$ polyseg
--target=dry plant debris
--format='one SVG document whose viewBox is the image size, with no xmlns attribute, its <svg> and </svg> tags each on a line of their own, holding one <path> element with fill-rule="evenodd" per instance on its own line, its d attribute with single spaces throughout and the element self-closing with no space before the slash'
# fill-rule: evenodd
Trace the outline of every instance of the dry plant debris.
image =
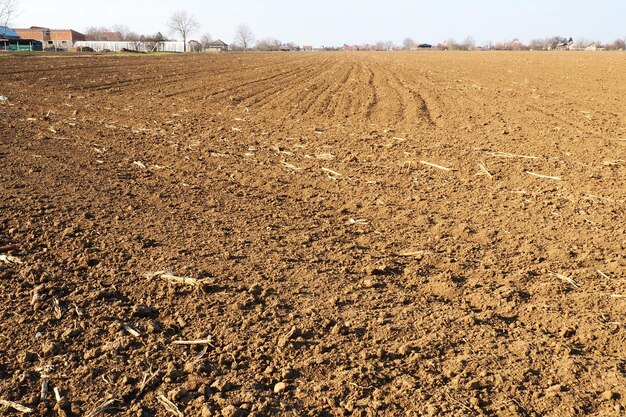
<svg viewBox="0 0 626 417">
<path fill-rule="evenodd" d="M 445 171 L 452 171 L 452 169 L 444 166 L 429 162 L 428 161 L 420 160 L 421 161 L 417 161 L 421 164 L 428 166 Z"/>
<path fill-rule="evenodd" d="M 105 400 L 100 404 L 86 414 L 85 413 L 85 417 L 96 417 L 104 413 L 110 409 L 114 404 L 122 402 L 121 400 L 112 398 L 113 399 L 109 399 Z"/>
<path fill-rule="evenodd" d="M 26 414 L 33 413 L 35 410 L 31 408 L 27 407 L 15 402 L 7 400 L 1 399 L 0 400 L 0 405 L 4 405 L 5 406 Z"/>
<path fill-rule="evenodd" d="M 579 288 L 579 285 L 571 278 L 561 274 L 550 271 L 549 271 L 551 275 L 571 285 L 576 288 Z"/>
<path fill-rule="evenodd" d="M 198 287 L 208 280 L 206 279 L 199 279 L 188 277 L 176 276 L 170 271 L 161 270 L 156 272 L 144 274 L 147 279 L 152 279 L 158 277 L 171 283 L 178 284 L 194 286 Z"/>
<path fill-rule="evenodd" d="M 176 417 L 184 417 L 184 415 L 175 404 L 162 394 L 160 394 L 157 398 L 158 400 L 168 412 Z"/>
<path fill-rule="evenodd" d="M 559 181 L 563 179 L 562 178 L 557 176 L 553 176 L 545 175 L 529 171 L 526 171 L 526 173 L 532 176 L 539 178 L 555 180 Z"/>
<path fill-rule="evenodd" d="M 0 261 L 9 264 L 23 264 L 23 263 L 20 258 L 13 256 L 4 254 L 0 254 Z"/>
</svg>

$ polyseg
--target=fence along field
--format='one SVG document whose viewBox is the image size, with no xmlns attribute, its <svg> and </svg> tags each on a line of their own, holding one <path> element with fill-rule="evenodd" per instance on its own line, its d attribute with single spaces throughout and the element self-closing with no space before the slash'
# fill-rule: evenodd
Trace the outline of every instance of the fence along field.
<svg viewBox="0 0 626 417">
<path fill-rule="evenodd" d="M 4 59 L 0 127 L 2 131 L 0 262 L 1 331 L 0 392 L 5 413 L 97 415 L 103 412 L 151 415 L 511 415 L 611 415 L 625 408 L 624 320 L 626 287 L 625 262 L 626 86 L 623 53 L 598 53 L 442 53 L 234 54 L 194 56 L 44 58 Z"/>
</svg>

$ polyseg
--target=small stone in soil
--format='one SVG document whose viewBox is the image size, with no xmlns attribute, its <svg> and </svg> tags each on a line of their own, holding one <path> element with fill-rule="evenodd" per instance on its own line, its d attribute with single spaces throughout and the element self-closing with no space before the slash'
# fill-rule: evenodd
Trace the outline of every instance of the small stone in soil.
<svg viewBox="0 0 626 417">
<path fill-rule="evenodd" d="M 287 388 L 287 386 L 284 382 L 280 382 L 274 385 L 274 393 L 280 393 L 284 392 Z"/>
<path fill-rule="evenodd" d="M 377 286 L 377 282 L 374 280 L 370 278 L 368 278 L 363 281 L 363 287 L 369 289 L 369 288 L 373 288 Z"/>
</svg>

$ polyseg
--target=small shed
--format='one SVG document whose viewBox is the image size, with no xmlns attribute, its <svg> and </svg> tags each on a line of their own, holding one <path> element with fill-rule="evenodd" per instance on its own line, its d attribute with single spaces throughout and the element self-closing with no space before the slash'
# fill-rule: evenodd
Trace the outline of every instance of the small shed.
<svg viewBox="0 0 626 417">
<path fill-rule="evenodd" d="M 575 49 L 574 46 L 574 42 L 573 38 L 570 37 L 568 41 L 566 42 L 561 42 L 556 45 L 555 49 L 561 51 L 570 51 Z"/>
<path fill-rule="evenodd" d="M 0 37 L 1 39 L 12 40 L 20 39 L 20 35 L 12 29 L 6 26 L 0 26 Z"/>
<path fill-rule="evenodd" d="M 217 40 L 209 43 L 204 49 L 205 52 L 224 52 L 228 51 L 229 45 L 224 42 L 220 39 Z"/>
<path fill-rule="evenodd" d="M 0 26 L 0 50 L 11 51 L 43 51 L 43 43 L 34 39 L 24 39 L 14 30 L 6 26 Z"/>
<path fill-rule="evenodd" d="M 43 45 L 41 41 L 30 39 L 4 39 L 0 38 L 0 50 L 13 51 L 23 51 L 28 52 L 39 51 L 43 51 Z"/>
<path fill-rule="evenodd" d="M 594 42 L 586 47 L 585 50 L 588 51 L 604 51 L 605 48 L 604 48 L 596 43 Z"/>
<path fill-rule="evenodd" d="M 20 39 L 20 35 L 18 34 L 12 29 L 6 26 L 0 26 L 0 50 L 11 50 L 10 45 Z"/>
</svg>

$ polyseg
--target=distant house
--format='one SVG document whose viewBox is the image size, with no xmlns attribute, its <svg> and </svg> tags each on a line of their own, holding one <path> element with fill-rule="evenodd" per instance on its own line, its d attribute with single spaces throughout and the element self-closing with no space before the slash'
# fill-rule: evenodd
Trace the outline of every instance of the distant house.
<svg viewBox="0 0 626 417">
<path fill-rule="evenodd" d="M 77 41 L 85 41 L 86 39 L 85 35 L 79 32 L 69 29 L 52 29 L 41 27 L 33 26 L 26 29 L 14 29 L 21 37 L 40 41 L 43 45 L 44 49 L 62 50 L 67 51 L 71 49 Z"/>
<path fill-rule="evenodd" d="M 560 51 L 568 50 L 569 48 L 569 46 L 567 42 L 560 42 L 562 43 L 558 43 L 555 48 L 557 50 L 562 50 Z"/>
<path fill-rule="evenodd" d="M 187 51 L 192 52 L 200 52 L 203 50 L 202 45 L 199 41 L 195 40 L 192 40 L 188 42 L 188 44 Z"/>
<path fill-rule="evenodd" d="M 515 39 L 505 44 L 505 49 L 508 50 L 514 51 L 518 51 L 526 49 L 526 47 L 519 39 Z"/>
<path fill-rule="evenodd" d="M 0 50 L 9 50 L 11 41 L 15 41 L 21 38 L 13 29 L 6 26 L 0 26 Z"/>
<path fill-rule="evenodd" d="M 596 43 L 592 43 L 585 48 L 586 51 L 601 51 L 605 50 L 605 48 L 601 46 L 600 46 Z"/>
<path fill-rule="evenodd" d="M 204 49 L 205 52 L 224 52 L 228 51 L 229 47 L 229 45 L 224 42 L 220 39 L 217 40 L 209 43 Z"/>
<path fill-rule="evenodd" d="M 568 50 L 573 50 L 574 48 L 574 42 L 571 36 L 567 42 L 561 42 L 556 45 L 555 50 L 565 51 Z"/>
</svg>

